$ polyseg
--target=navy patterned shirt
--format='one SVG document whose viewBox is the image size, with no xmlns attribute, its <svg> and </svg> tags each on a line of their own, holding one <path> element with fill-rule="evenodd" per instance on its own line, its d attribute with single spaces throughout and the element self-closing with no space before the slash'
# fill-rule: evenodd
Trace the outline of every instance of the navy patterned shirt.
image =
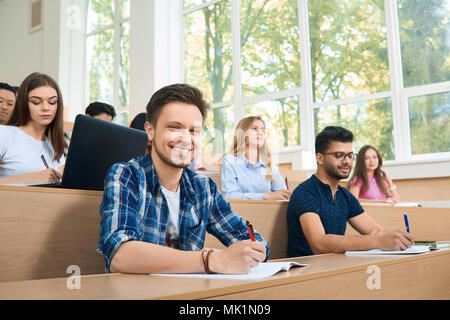
<svg viewBox="0 0 450 320">
<path fill-rule="evenodd" d="M 122 243 L 131 240 L 143 241 L 160 245 L 165 245 L 166 239 L 166 229 L 169 212 L 166 199 L 163 194 L 150 154 L 135 158 L 125 163 L 115 163 L 106 174 L 103 198 L 100 207 L 100 233 L 97 251 L 104 256 L 106 264 L 106 271 L 109 272 L 111 260 Z M 246 225 L 242 218 L 235 212 L 224 198 L 211 178 L 195 173 L 188 169 L 183 169 L 180 185 L 179 232 L 179 249 L 187 251 L 200 251 L 204 245 L 206 230 L 216 237 L 226 246 L 241 240 L 250 239 Z M 270 253 L 269 246 L 266 241 L 266 260 Z M 255 232 L 256 240 L 265 241 L 259 234 Z"/>
<path fill-rule="evenodd" d="M 293 192 L 288 205 L 287 214 L 288 236 L 288 256 L 292 257 L 309 255 L 313 254 L 309 244 L 304 234 L 300 223 L 299 218 L 303 213 L 309 212 L 318 213 L 326 234 L 344 235 L 345 233 L 347 220 L 364 212 L 364 210 L 356 198 L 345 188 L 338 186 L 334 200 L 330 186 L 321 182 L 314 174 L 309 179 L 300 184 Z"/>
</svg>

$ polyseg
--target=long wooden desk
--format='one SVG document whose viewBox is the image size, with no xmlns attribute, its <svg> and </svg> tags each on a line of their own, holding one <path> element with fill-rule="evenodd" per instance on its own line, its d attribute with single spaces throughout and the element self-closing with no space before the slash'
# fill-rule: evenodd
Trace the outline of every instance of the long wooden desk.
<svg viewBox="0 0 450 320">
<path fill-rule="evenodd" d="M 0 282 L 61 277 L 67 276 L 66 270 L 71 265 L 79 266 L 83 275 L 104 273 L 104 260 L 96 251 L 99 232 L 99 208 L 103 192 L 78 190 L 9 186 L 0 186 L 0 255 Z M 388 230 L 404 230 L 403 213 L 405 209 L 409 216 L 411 230 L 419 240 L 437 240 L 444 241 L 450 239 L 450 209 L 438 208 L 412 208 L 369 206 L 365 210 Z M 245 219 L 251 221 L 255 228 L 271 245 L 271 259 L 286 258 L 287 230 L 286 213 L 288 202 L 270 201 L 230 200 L 231 207 Z M 206 246 L 217 247 L 222 246 L 214 237 L 207 235 Z M 350 234 L 354 231 L 349 226 L 346 231 Z"/>
<path fill-rule="evenodd" d="M 442 200 L 450 200 L 450 190 L 449 186 L 450 182 L 450 176 L 446 177 L 434 178 L 412 179 L 408 179 L 396 180 L 393 181 L 397 186 L 400 193 L 401 201 L 419 201 Z"/>
<path fill-rule="evenodd" d="M 403 215 L 407 212 L 410 227 L 410 231 L 414 234 L 416 240 L 429 240 L 446 241 L 446 239 L 450 239 L 450 208 L 431 208 L 409 207 L 375 206 L 363 205 L 364 210 L 388 231 L 400 230 L 405 231 L 405 227 Z M 346 234 L 354 234 L 357 232 L 348 225 L 347 228 Z"/>
<path fill-rule="evenodd" d="M 448 187 L 450 183 L 450 176 L 445 177 L 426 178 L 410 179 L 394 179 L 393 182 L 397 187 L 400 194 L 401 201 L 406 202 L 429 201 L 450 200 L 450 188 Z M 348 188 L 348 181 L 341 180 L 339 183 L 342 187 Z"/>
<path fill-rule="evenodd" d="M 406 211 L 408 215 L 411 232 L 414 233 L 417 240 L 432 240 L 445 241 L 450 238 L 450 208 L 430 208 L 408 207 L 394 207 L 388 204 L 382 206 L 381 205 L 363 205 L 364 210 L 388 231 L 401 230 L 405 230 L 403 215 Z M 262 201 L 246 200 L 228 199 L 233 209 L 246 219 L 250 220 L 258 232 L 260 232 L 269 243 L 271 247 L 271 258 L 275 259 L 287 257 L 287 224 L 286 213 L 288 205 L 288 201 Z M 214 247 L 220 247 L 221 245 L 214 237 L 207 235 L 207 244 Z M 346 234 L 351 235 L 358 234 L 348 223 L 346 231 Z"/>
<path fill-rule="evenodd" d="M 105 265 L 103 259 L 96 251 L 99 232 L 99 207 L 101 200 L 102 192 L 94 191 L 31 187 L 5 186 L 0 186 L 0 282 L 5 281 L 24 280 L 65 276 L 68 266 L 73 265 L 79 266 L 84 274 L 94 274 L 104 272 Z"/>
<path fill-rule="evenodd" d="M 263 200 L 259 201 L 253 200 L 227 199 L 234 210 L 238 213 L 245 219 L 250 221 L 255 228 L 255 230 L 263 236 L 270 244 L 271 256 L 272 259 L 278 259 L 287 257 L 287 242 L 288 238 L 287 231 L 287 222 L 286 215 L 288 203 L 287 201 L 271 201 Z M 207 234 L 205 240 L 206 246 L 220 248 L 224 246 L 216 238 L 209 234 Z"/>
<path fill-rule="evenodd" d="M 450 274 L 447 269 L 450 264 L 450 249 L 412 256 L 347 256 L 343 254 L 329 254 L 289 259 L 311 265 L 306 268 L 293 268 L 288 272 L 281 272 L 269 278 L 251 281 L 210 279 L 176 278 L 128 274 L 108 274 L 84 276 L 80 277 L 80 289 L 67 289 L 68 278 L 59 278 L 0 283 L 0 299 L 234 299 L 238 300 L 259 299 L 450 299 Z M 367 285 L 373 275 L 368 267 L 379 268 L 379 288 Z"/>
</svg>

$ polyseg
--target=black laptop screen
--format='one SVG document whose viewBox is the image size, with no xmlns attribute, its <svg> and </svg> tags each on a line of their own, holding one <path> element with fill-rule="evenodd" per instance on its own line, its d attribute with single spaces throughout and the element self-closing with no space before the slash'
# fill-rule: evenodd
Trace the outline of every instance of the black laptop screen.
<svg viewBox="0 0 450 320">
<path fill-rule="evenodd" d="M 135 157 L 144 155 L 147 145 L 147 136 L 144 131 L 138 130 L 102 120 L 82 115 L 78 115 L 75 120 L 71 139 L 62 180 L 61 187 L 66 188 L 96 190 L 104 190 L 104 179 L 108 170 L 114 163 L 121 162 L 126 162 Z"/>
</svg>

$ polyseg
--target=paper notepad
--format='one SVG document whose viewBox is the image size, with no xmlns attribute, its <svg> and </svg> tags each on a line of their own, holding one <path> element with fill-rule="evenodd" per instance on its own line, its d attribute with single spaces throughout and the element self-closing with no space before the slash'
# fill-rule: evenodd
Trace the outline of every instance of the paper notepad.
<svg viewBox="0 0 450 320">
<path fill-rule="evenodd" d="M 281 271 L 288 271 L 292 267 L 306 267 L 310 265 L 306 264 L 302 264 L 295 262 L 267 262 L 263 263 L 259 263 L 257 267 L 251 268 L 249 274 L 239 274 L 235 275 L 231 274 L 208 274 L 204 273 L 200 274 L 165 274 L 161 273 L 157 274 L 151 274 L 151 275 L 171 277 L 186 277 L 197 278 L 220 279 L 249 280 L 256 280 L 266 278 L 271 276 Z"/>
<path fill-rule="evenodd" d="M 409 254 L 419 254 L 431 251 L 429 246 L 418 245 L 414 245 L 404 250 L 395 251 L 387 250 L 374 249 L 365 251 L 346 251 L 345 254 L 348 255 L 395 255 L 402 254 L 400 255 Z"/>
</svg>

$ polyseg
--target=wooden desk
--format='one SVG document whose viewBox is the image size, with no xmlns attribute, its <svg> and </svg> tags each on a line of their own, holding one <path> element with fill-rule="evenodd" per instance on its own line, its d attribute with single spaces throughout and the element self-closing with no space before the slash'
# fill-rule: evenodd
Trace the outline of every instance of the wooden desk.
<svg viewBox="0 0 450 320">
<path fill-rule="evenodd" d="M 8 186 L 0 186 L 0 242 L 0 282 L 50 278 L 67 276 L 66 269 L 71 265 L 79 266 L 83 275 L 104 273 L 104 259 L 96 252 L 99 233 L 99 209 L 103 192 L 97 191 Z M 450 238 L 450 209 L 436 208 L 420 208 L 382 207 L 364 207 L 375 219 L 388 230 L 404 230 L 403 211 L 407 210 L 411 229 L 419 240 L 437 240 L 444 241 Z M 246 220 L 251 221 L 257 231 L 269 242 L 271 249 L 271 259 L 285 258 L 287 246 L 287 229 L 286 214 L 288 202 L 283 201 L 229 200 L 232 208 Z M 224 247 L 217 239 L 207 233 L 205 246 L 216 247 Z M 356 232 L 348 226 L 347 234 Z"/>
<path fill-rule="evenodd" d="M 414 234 L 416 240 L 430 240 L 445 241 L 446 239 L 450 239 L 450 208 L 437 208 L 403 207 L 393 207 L 389 205 L 384 206 L 374 205 L 364 205 L 364 210 L 388 231 L 401 230 L 405 230 L 403 214 L 407 212 L 411 232 Z M 356 231 L 348 225 L 346 234 L 356 234 Z"/>
<path fill-rule="evenodd" d="M 0 282 L 61 277 L 67 276 L 66 270 L 69 265 L 78 265 L 84 274 L 94 274 L 103 273 L 105 265 L 103 258 L 96 251 L 99 233 L 99 208 L 102 198 L 103 192 L 99 191 L 77 190 L 67 189 L 9 186 L 0 186 L 0 216 L 2 220 L 0 229 Z M 271 246 L 272 258 L 286 258 L 287 233 L 285 214 L 288 202 L 266 201 L 231 200 L 232 207 L 246 219 L 250 220 Z M 206 245 L 219 248 L 224 246 L 214 237 L 207 234 Z"/>
<path fill-rule="evenodd" d="M 99 233 L 99 207 L 101 200 L 102 192 L 96 191 L 30 187 L 0 186 L 0 281 L 13 281 L 66 276 L 66 268 L 71 265 L 78 265 L 81 269 L 83 274 L 95 274 L 104 272 L 105 265 L 102 257 L 96 251 Z"/>
<path fill-rule="evenodd" d="M 400 193 L 401 201 L 410 201 L 414 202 L 419 201 L 446 200 L 450 200 L 450 190 L 449 186 L 450 182 L 450 177 L 441 177 L 439 178 L 433 178 L 411 179 L 393 180 L 394 184 L 396 184 Z"/>
<path fill-rule="evenodd" d="M 246 220 L 249 220 L 252 224 L 257 232 L 261 234 L 265 240 L 269 242 L 271 253 L 271 259 L 278 259 L 287 257 L 287 242 L 288 238 L 287 231 L 287 220 L 286 216 L 288 201 L 251 200 L 227 199 L 234 210 Z M 223 248 L 223 246 L 216 238 L 207 233 L 205 241 L 207 246 L 219 248 Z"/>
<path fill-rule="evenodd" d="M 410 202 L 433 201 L 450 200 L 450 188 L 448 187 L 450 183 L 450 176 L 446 177 L 427 178 L 409 179 L 397 179 L 392 181 L 397 187 L 402 202 Z M 343 187 L 348 188 L 348 181 L 341 181 L 338 183 Z"/>
<path fill-rule="evenodd" d="M 439 250 L 439 251 L 413 256 L 346 256 L 342 254 L 332 254 L 295 258 L 290 260 L 311 264 L 306 268 L 293 268 L 288 272 L 282 272 L 266 279 L 253 281 L 206 279 L 172 278 L 144 275 L 118 274 L 109 274 L 82 276 L 80 281 L 81 289 L 68 290 L 66 286 L 67 278 L 60 278 L 0 283 L 0 299 L 234 299 L 238 300 L 259 299 L 450 299 L 450 274 L 447 269 L 450 264 L 450 250 Z M 366 272 L 369 266 L 376 266 L 380 269 L 381 288 L 369 290 L 367 286 L 368 278 L 374 275 Z"/>
</svg>

